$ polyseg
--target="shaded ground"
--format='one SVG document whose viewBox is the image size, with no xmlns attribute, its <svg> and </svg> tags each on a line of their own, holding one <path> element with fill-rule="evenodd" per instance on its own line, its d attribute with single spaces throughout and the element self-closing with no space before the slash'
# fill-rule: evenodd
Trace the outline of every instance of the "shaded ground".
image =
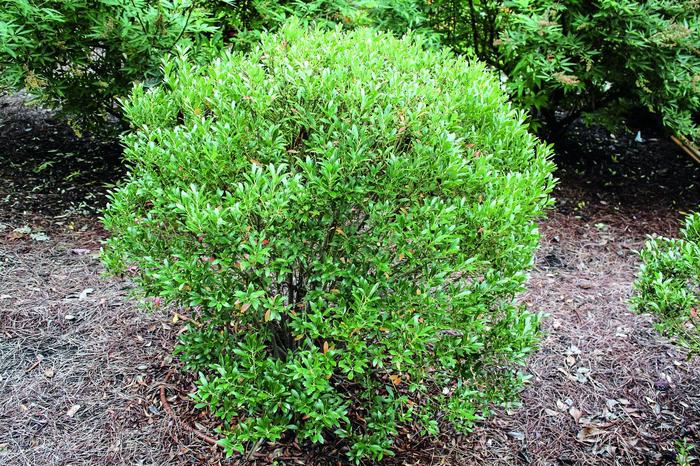
<svg viewBox="0 0 700 466">
<path fill-rule="evenodd" d="M 221 453 L 179 426 L 165 411 L 158 394 L 163 385 L 174 411 L 189 425 L 211 434 L 213 425 L 186 400 L 191 381 L 174 371 L 170 351 L 182 322 L 172 322 L 172 310 L 157 309 L 146 314 L 124 281 L 100 278 L 101 267 L 95 256 L 104 235 L 93 213 L 104 201 L 105 184 L 117 179 L 122 170 L 116 161 L 118 147 L 79 139 L 41 110 L 26 111 L 16 100 L 0 98 L 0 465 L 152 464 L 217 464 Z M 656 333 L 650 316 L 631 314 L 626 306 L 638 262 L 635 253 L 650 233 L 675 234 L 679 213 L 700 204 L 700 170 L 664 139 L 638 144 L 632 138 L 579 129 L 578 140 L 567 149 L 570 161 L 580 152 L 581 163 L 569 161 L 559 173 L 558 208 L 542 225 L 542 244 L 524 301 L 552 316 L 544 322 L 545 338 L 525 370 L 533 377 L 522 395 L 522 407 L 499 411 L 467 437 L 445 436 L 437 441 L 403 439 L 391 464 L 674 464 L 677 439 L 700 444 L 700 364 L 686 361 L 684 353 Z M 289 446 L 264 448 L 250 459 L 253 464 L 270 464 L 274 456 L 283 464 L 335 464 L 343 453 Z M 94 177 L 84 170 L 96 161 L 98 169 Z M 36 171 L 46 160 L 56 160 L 53 166 Z"/>
<path fill-rule="evenodd" d="M 106 189 L 121 178 L 124 172 L 120 162 L 121 149 L 116 141 L 97 141 L 86 138 L 79 138 L 70 127 L 55 120 L 50 112 L 35 106 L 26 107 L 22 98 L 0 95 L 0 177 L 4 194 L 0 201 L 1 213 L 16 221 L 25 213 L 29 215 L 40 213 L 46 216 L 85 215 L 95 214 L 95 209 L 105 204 Z"/>
</svg>

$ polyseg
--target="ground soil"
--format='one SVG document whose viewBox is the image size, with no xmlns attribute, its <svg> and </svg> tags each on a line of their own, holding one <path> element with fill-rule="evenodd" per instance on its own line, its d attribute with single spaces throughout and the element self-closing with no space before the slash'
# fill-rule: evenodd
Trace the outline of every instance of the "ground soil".
<svg viewBox="0 0 700 466">
<path fill-rule="evenodd" d="M 103 277 L 97 254 L 104 236 L 96 214 L 106 201 L 106 190 L 124 174 L 118 144 L 81 138 L 42 109 L 28 108 L 15 96 L 0 99 L 0 464 L 14 465 L 152 464 L 157 465 L 244 463 L 239 457 L 226 461 L 219 450 L 192 434 L 182 423 L 211 435 L 216 424 L 187 400 L 192 387 L 190 376 L 182 375 L 170 352 L 183 322 L 173 322 L 173 309 L 146 309 L 127 281 Z M 446 434 L 436 440 L 404 435 L 397 444 L 397 455 L 386 464 L 445 465 L 486 464 L 674 464 L 679 441 L 700 445 L 700 364 L 655 331 L 652 316 L 630 313 L 628 300 L 638 263 L 637 254 L 648 234 L 675 235 L 681 213 L 700 205 L 700 169 L 662 135 L 641 133 L 645 143 L 634 142 L 633 135 L 576 126 L 560 151 L 556 208 L 541 224 L 542 242 L 523 302 L 549 315 L 543 326 L 544 339 L 523 370 L 531 376 L 518 407 L 500 408 L 466 437 Z M 343 453 L 332 446 L 314 448 L 289 442 L 280 446 L 264 446 L 249 458 L 249 464 L 329 464 L 343 463 Z M 179 421 L 175 421 L 162 404 L 161 388 Z"/>
</svg>

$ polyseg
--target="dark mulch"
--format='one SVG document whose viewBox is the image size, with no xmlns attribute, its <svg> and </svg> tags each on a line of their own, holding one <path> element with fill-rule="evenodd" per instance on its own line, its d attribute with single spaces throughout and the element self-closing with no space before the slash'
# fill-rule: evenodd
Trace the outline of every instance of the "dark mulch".
<svg viewBox="0 0 700 466">
<path fill-rule="evenodd" d="M 560 146 L 559 168 L 557 175 L 561 181 L 556 193 L 559 212 L 579 214 L 584 220 L 598 212 L 602 214 L 620 212 L 627 215 L 634 224 L 638 217 L 659 218 L 669 217 L 675 219 L 677 212 L 695 209 L 700 205 L 700 178 L 698 165 L 669 139 L 653 128 L 640 131 L 643 143 L 636 142 L 634 132 L 618 132 L 613 134 L 601 128 L 591 128 L 577 123 L 573 128 L 567 141 Z M 657 232 L 654 228 L 648 228 L 642 233 Z"/>
<path fill-rule="evenodd" d="M 121 148 L 117 140 L 98 140 L 87 137 L 80 137 L 66 124 L 56 119 L 51 112 L 36 106 L 27 106 L 21 96 L 0 96 L 0 178 L 2 182 L 0 200 L 0 220 L 20 220 L 22 215 L 43 214 L 48 216 L 93 215 L 106 203 L 106 190 L 124 175 L 125 170 L 121 162 Z"/>
<path fill-rule="evenodd" d="M 161 386 L 180 421 L 211 435 L 216 423 L 192 405 L 187 396 L 192 389 L 192 376 L 179 373 L 170 353 L 182 322 L 173 322 L 173 309 L 143 310 L 144 300 L 133 294 L 128 282 L 98 276 L 103 271 L 96 254 L 105 235 L 92 212 L 104 204 L 106 187 L 122 173 L 117 146 L 79 138 L 41 109 L 26 110 L 16 99 L 0 100 L 0 199 L 0 464 L 13 465 L 144 464 L 173 465 L 226 463 L 220 452 L 195 436 L 167 414 L 160 400 Z M 531 376 L 519 407 L 499 409 L 468 436 L 443 435 L 440 439 L 420 439 L 407 433 L 397 442 L 397 455 L 386 464 L 445 465 L 484 464 L 674 464 L 677 440 L 700 444 L 700 365 L 654 330 L 652 316 L 631 314 L 627 303 L 638 264 L 636 253 L 648 234 L 676 234 L 680 213 L 700 204 L 700 170 L 664 138 L 639 144 L 631 136 L 577 128 L 561 170 L 557 209 L 541 224 L 542 242 L 523 302 L 548 314 L 540 350 L 531 357 L 525 371 Z M 345 456 L 332 445 L 321 448 L 289 443 L 263 447 L 249 459 L 251 464 L 270 464 L 275 457 L 280 464 L 339 464 Z M 36 170 L 45 160 L 57 160 L 50 168 Z"/>
</svg>

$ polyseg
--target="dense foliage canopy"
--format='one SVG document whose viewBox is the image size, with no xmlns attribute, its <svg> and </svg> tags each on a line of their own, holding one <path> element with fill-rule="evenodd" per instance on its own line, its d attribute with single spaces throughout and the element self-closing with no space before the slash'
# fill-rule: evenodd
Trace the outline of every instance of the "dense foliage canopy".
<svg viewBox="0 0 700 466">
<path fill-rule="evenodd" d="M 528 133 L 522 112 L 511 109 L 497 81 L 479 64 L 470 64 L 444 51 L 427 51 L 418 37 L 401 39 L 366 28 L 347 33 L 304 28 L 292 21 L 277 35 L 268 35 L 248 54 L 228 53 L 207 66 L 197 66 L 184 59 L 166 61 L 163 85 L 150 90 L 139 84 L 124 109 L 134 131 L 124 139 L 127 159 L 132 168 L 127 183 L 114 194 L 103 221 L 112 234 L 103 259 L 113 272 L 132 274 L 148 293 L 190 308 L 193 320 L 179 350 L 188 367 L 201 372 L 196 399 L 224 421 L 229 452 L 260 439 L 275 440 L 289 432 L 318 443 L 332 435 L 348 439 L 352 458 L 380 458 L 389 453 L 398 428 L 416 422 L 425 432 L 436 433 L 441 420 L 466 430 L 495 402 L 511 401 L 522 379 L 514 367 L 534 346 L 539 318 L 515 304 L 539 238 L 535 222 L 551 202 L 552 170 L 548 148 Z"/>
</svg>

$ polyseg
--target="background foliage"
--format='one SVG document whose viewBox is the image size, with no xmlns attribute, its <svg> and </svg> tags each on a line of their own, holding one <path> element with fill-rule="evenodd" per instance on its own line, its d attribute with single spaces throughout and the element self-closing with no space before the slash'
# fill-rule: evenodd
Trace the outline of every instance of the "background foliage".
<svg viewBox="0 0 700 466">
<path fill-rule="evenodd" d="M 571 122 L 582 115 L 588 120 L 617 126 L 627 116 L 644 112 L 673 132 L 696 138 L 700 96 L 700 3 L 696 0 L 435 0 L 428 2 L 421 0 L 126 0 L 54 0 L 39 3 L 32 0 L 10 0 L 0 15 L 0 86 L 26 89 L 51 105 L 84 122 L 120 111 L 114 99 L 127 95 L 133 82 L 159 82 L 161 58 L 170 54 L 177 45 L 192 47 L 207 58 L 210 45 L 249 49 L 264 30 L 275 30 L 291 15 L 332 28 L 338 22 L 347 28 L 369 26 L 402 35 L 410 29 L 424 34 L 430 46 L 446 45 L 458 52 L 478 57 L 500 72 L 515 103 L 531 113 L 533 127 L 550 140 L 558 140 Z"/>
<path fill-rule="evenodd" d="M 125 138 L 126 156 L 133 168 L 126 185 L 116 191 L 103 221 L 112 234 L 104 258 L 111 271 L 131 274 L 149 293 L 191 307 L 194 321 L 179 350 L 189 368 L 201 371 L 197 399 L 224 422 L 229 452 L 260 440 L 276 440 L 293 431 L 298 438 L 322 443 L 329 436 L 348 438 L 351 458 L 380 458 L 391 453 L 392 440 L 401 427 L 417 423 L 425 433 L 435 433 L 442 420 L 463 431 L 487 411 L 489 403 L 511 401 L 522 379 L 514 368 L 533 347 L 539 319 L 512 301 L 523 285 L 539 236 L 534 222 L 551 202 L 552 170 L 548 148 L 527 132 L 522 113 L 512 110 L 498 84 L 479 64 L 469 64 L 443 51 L 427 51 L 419 38 L 398 39 L 366 28 L 347 33 L 305 29 L 293 21 L 276 36 L 268 35 L 247 55 L 229 52 L 209 66 L 198 67 L 183 59 L 166 62 L 163 86 L 150 90 L 137 86 L 124 111 L 136 131 Z"/>
<path fill-rule="evenodd" d="M 534 127 L 542 130 L 543 135 L 554 140 L 560 137 L 570 123 L 582 115 L 588 120 L 613 126 L 619 125 L 623 118 L 642 110 L 674 132 L 694 138 L 698 136 L 698 115 L 700 107 L 700 3 L 696 0 L 603 0 L 593 1 L 571 0 L 438 0 L 427 4 L 428 24 L 440 34 L 443 43 L 462 53 L 474 54 L 502 73 L 514 102 L 532 113 Z"/>
<path fill-rule="evenodd" d="M 688 216 L 680 238 L 674 239 L 659 237 L 650 239 L 641 253 L 643 263 L 635 287 L 637 293 L 633 300 L 634 305 L 639 311 L 656 313 L 660 319 L 659 327 L 664 333 L 678 337 L 682 345 L 688 346 L 693 354 L 700 351 L 700 213 L 695 213 Z"/>
<path fill-rule="evenodd" d="M 694 138 L 698 136 L 698 114 L 700 110 L 700 3 L 696 0 L 653 0 L 649 1 L 615 0 L 584 1 L 517 0 L 505 2 L 500 25 L 502 31 L 492 59 L 508 77 L 508 86 L 514 98 L 522 107 L 531 109 L 534 116 L 547 126 L 548 136 L 556 138 L 575 119 L 582 115 L 590 121 L 614 125 L 633 112 L 647 111 L 672 131 Z"/>
<path fill-rule="evenodd" d="M 207 21 L 208 13 L 188 0 L 157 1 L 141 0 L 53 0 L 38 2 L 31 0 L 7 0 L 0 12 L 0 86 L 26 90 L 48 105 L 59 109 L 75 123 L 75 127 L 90 126 L 94 129 L 104 129 L 104 122 L 111 116 L 122 117 L 117 99 L 128 95 L 135 81 L 159 82 L 161 59 L 178 46 L 198 45 L 195 55 L 205 53 L 206 34 L 211 35 L 217 30 Z"/>
<path fill-rule="evenodd" d="M 40 2 L 32 0 L 7 0 L 0 11 L 0 88 L 26 90 L 44 104 L 61 110 L 74 124 L 74 128 L 88 127 L 93 130 L 109 130 L 104 121 L 111 117 L 122 118 L 118 100 L 128 95 L 134 83 L 158 84 L 162 76 L 161 61 L 179 48 L 189 48 L 191 57 L 203 61 L 227 44 L 244 50 L 256 43 L 263 30 L 278 28 L 288 16 L 295 15 L 332 27 L 338 22 L 350 26 L 373 26 L 402 35 L 420 22 L 420 11 L 411 0 L 348 1 L 342 0 L 295 1 L 257 0 L 52 0 Z"/>
<path fill-rule="evenodd" d="M 426 17 L 422 7 L 422 2 L 414 0 L 315 0 L 311 1 L 297 0 L 253 0 L 244 2 L 229 0 L 210 0 L 205 2 L 206 7 L 216 14 L 225 30 L 225 36 L 235 44 L 237 48 L 247 48 L 256 43 L 263 31 L 277 29 L 290 16 L 296 16 L 307 21 L 312 21 L 332 29 L 337 24 L 341 24 L 347 28 L 360 27 L 372 27 L 401 36 L 409 30 L 418 31 L 427 36 L 433 36 L 432 30 L 426 26 Z"/>
</svg>

